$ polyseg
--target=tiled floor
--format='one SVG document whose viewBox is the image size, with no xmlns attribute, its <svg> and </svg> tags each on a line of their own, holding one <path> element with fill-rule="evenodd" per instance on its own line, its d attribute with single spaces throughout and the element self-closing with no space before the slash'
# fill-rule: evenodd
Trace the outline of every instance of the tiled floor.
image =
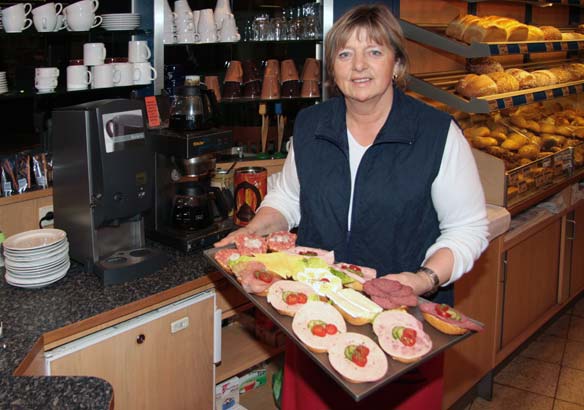
<svg viewBox="0 0 584 410">
<path fill-rule="evenodd" d="M 539 336 L 533 341 L 496 375 L 492 402 L 477 398 L 466 410 L 584 410 L 584 297 L 571 309 L 561 316 Z"/>
</svg>

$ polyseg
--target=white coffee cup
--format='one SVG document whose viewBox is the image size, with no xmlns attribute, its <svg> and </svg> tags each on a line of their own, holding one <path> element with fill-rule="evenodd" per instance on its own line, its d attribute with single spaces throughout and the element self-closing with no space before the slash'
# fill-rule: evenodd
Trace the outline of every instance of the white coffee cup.
<svg viewBox="0 0 584 410">
<path fill-rule="evenodd" d="M 101 65 L 96 65 L 91 68 L 92 76 L 92 88 L 108 88 L 114 86 L 114 81 L 119 82 L 119 71 L 114 76 L 114 68 L 113 64 L 99 64 Z"/>
<path fill-rule="evenodd" d="M 197 34 L 198 32 L 198 25 L 200 17 L 200 10 L 194 10 L 193 13 L 193 18 L 194 30 Z"/>
<path fill-rule="evenodd" d="M 67 90 L 80 90 L 87 89 L 92 80 L 92 75 L 86 66 L 82 65 L 71 65 L 67 67 Z"/>
<path fill-rule="evenodd" d="M 234 16 L 233 14 L 228 14 L 223 20 L 221 29 L 219 31 L 219 38 L 221 42 L 234 42 L 240 40 L 240 35 L 237 28 Z"/>
<path fill-rule="evenodd" d="M 200 11 L 200 15 L 198 25 L 199 42 L 208 43 L 217 41 L 217 27 L 214 20 L 213 9 L 204 9 Z"/>
<path fill-rule="evenodd" d="M 113 63 L 114 69 L 114 86 L 128 86 L 133 85 L 135 81 L 139 81 L 141 73 L 139 69 L 135 68 L 133 63 L 127 62 L 129 63 Z M 116 72 L 120 73 L 116 77 Z"/>
<path fill-rule="evenodd" d="M 67 26 L 70 31 L 87 31 L 91 29 L 99 26 L 102 22 L 102 16 L 96 16 L 90 12 L 66 12 L 66 22 Z"/>
<path fill-rule="evenodd" d="M 35 78 L 58 77 L 59 75 L 59 69 L 56 67 L 40 67 L 35 69 Z"/>
<path fill-rule="evenodd" d="M 40 92 L 52 92 L 57 87 L 58 83 L 58 79 L 55 77 L 44 77 L 42 78 L 35 78 L 35 88 Z"/>
<path fill-rule="evenodd" d="M 84 65 L 89 66 L 99 65 L 103 64 L 106 57 L 106 49 L 104 43 L 84 43 L 83 49 Z"/>
<path fill-rule="evenodd" d="M 65 7 L 65 13 L 73 11 L 81 12 L 80 11 L 86 12 L 95 13 L 99 5 L 99 0 L 80 0 Z"/>
<path fill-rule="evenodd" d="M 29 28 L 32 24 L 32 20 L 25 17 L 31 12 L 32 7 L 30 3 L 19 3 L 12 6 L 2 9 L 2 20 L 4 31 L 8 33 L 14 33 L 21 32 Z"/>
<path fill-rule="evenodd" d="M 192 11 L 187 1 L 188 0 L 176 0 L 174 3 L 174 11 L 177 15 L 184 14 L 192 13 Z"/>
<path fill-rule="evenodd" d="M 61 12 L 63 8 L 62 3 L 54 3 L 50 2 L 52 3 L 47 3 L 32 10 L 33 20 L 35 27 L 38 32 L 49 32 L 54 31 L 57 23 L 57 17 Z"/>
<path fill-rule="evenodd" d="M 138 84 L 142 85 L 149 84 L 157 78 L 157 72 L 153 66 L 148 62 L 141 62 L 137 63 L 134 63 L 134 67 L 140 72 L 138 79 L 135 79 L 134 84 Z"/>
<path fill-rule="evenodd" d="M 149 60 L 151 56 L 151 51 L 148 46 L 147 41 L 139 40 L 133 41 L 128 41 L 128 61 L 133 63 L 136 62 L 145 62 Z"/>
<path fill-rule="evenodd" d="M 60 14 L 59 13 L 56 17 L 56 24 L 54 30 L 55 32 L 60 31 L 66 28 L 67 28 L 65 17 L 64 15 Z"/>
</svg>

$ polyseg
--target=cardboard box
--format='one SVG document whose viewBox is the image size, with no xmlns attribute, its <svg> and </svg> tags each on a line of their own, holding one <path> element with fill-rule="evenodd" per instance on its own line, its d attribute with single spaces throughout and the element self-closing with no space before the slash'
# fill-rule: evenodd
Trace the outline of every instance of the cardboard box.
<svg viewBox="0 0 584 410">
<path fill-rule="evenodd" d="M 238 408 L 239 404 L 239 399 L 240 381 L 239 377 L 233 377 L 221 383 L 216 385 L 215 396 L 215 410 L 234 410 Z"/>
</svg>

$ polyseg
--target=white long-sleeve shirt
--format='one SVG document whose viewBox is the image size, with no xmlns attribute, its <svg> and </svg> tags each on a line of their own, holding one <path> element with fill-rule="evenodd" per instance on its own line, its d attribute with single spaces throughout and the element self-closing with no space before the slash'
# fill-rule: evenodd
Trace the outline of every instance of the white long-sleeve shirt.
<svg viewBox="0 0 584 410">
<path fill-rule="evenodd" d="M 439 171 L 432 185 L 431 196 L 438 217 L 441 234 L 433 245 L 425 253 L 426 260 L 440 248 L 449 248 L 454 256 L 454 264 L 450 280 L 442 285 L 445 286 L 455 281 L 472 268 L 474 262 L 488 245 L 488 221 L 483 190 L 471 150 L 458 126 L 451 122 L 447 137 Z M 279 211 L 286 219 L 290 229 L 299 225 L 301 216 L 299 202 L 300 186 L 295 162 L 292 144 L 281 172 L 270 177 L 270 189 L 260 207 L 270 207 Z M 351 175 L 351 202 L 353 196 L 354 182 L 358 166 L 368 147 L 360 146 L 348 132 Z M 351 204 L 347 218 L 350 227 Z"/>
</svg>

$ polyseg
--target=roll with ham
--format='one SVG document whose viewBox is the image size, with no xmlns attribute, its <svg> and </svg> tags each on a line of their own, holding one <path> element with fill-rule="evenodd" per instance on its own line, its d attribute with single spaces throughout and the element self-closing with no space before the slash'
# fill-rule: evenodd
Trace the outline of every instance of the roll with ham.
<svg viewBox="0 0 584 410">
<path fill-rule="evenodd" d="M 281 277 L 275 273 L 268 271 L 263 263 L 255 261 L 243 261 L 237 263 L 232 266 L 232 270 L 240 284 L 246 292 L 258 295 L 259 296 L 266 296 L 268 292 L 269 287 L 274 283 L 282 279 Z"/>
<path fill-rule="evenodd" d="M 349 283 L 348 286 L 356 290 L 361 291 L 363 290 L 363 284 L 368 280 L 376 278 L 377 271 L 372 268 L 351 264 L 341 262 L 331 265 L 332 268 L 343 273 L 352 279 L 353 279 L 353 282 Z"/>
<path fill-rule="evenodd" d="M 215 253 L 214 257 L 217 263 L 222 267 L 225 272 L 229 273 L 233 273 L 229 263 L 236 261 L 242 255 L 237 249 L 229 248 L 225 249 L 220 249 Z"/>
<path fill-rule="evenodd" d="M 346 333 L 346 324 L 341 314 L 334 307 L 327 303 L 323 302 L 316 302 L 309 301 L 306 305 L 300 308 L 296 313 L 292 322 L 292 328 L 296 336 L 312 351 L 318 353 L 327 352 L 340 334 Z"/>
<path fill-rule="evenodd" d="M 296 247 L 285 250 L 286 253 L 297 255 L 314 257 L 318 257 L 324 260 L 328 264 L 334 264 L 334 251 L 329 251 L 317 248 L 305 247 L 298 246 Z"/>
<path fill-rule="evenodd" d="M 438 304 L 429 302 L 418 305 L 424 318 L 427 322 L 438 330 L 446 334 L 454 335 L 458 335 L 466 333 L 470 331 L 480 331 L 484 330 L 482 326 L 472 321 L 466 316 L 459 311 L 446 304 Z"/>
<path fill-rule="evenodd" d="M 241 234 L 236 236 L 234 240 L 237 250 L 243 255 L 252 255 L 260 253 L 267 253 L 267 244 L 266 239 L 258 235 L 250 234 Z"/>
<path fill-rule="evenodd" d="M 287 280 L 280 280 L 268 288 L 267 300 L 280 314 L 293 317 L 299 309 L 305 305 L 313 295 L 316 295 L 313 289 L 305 283 Z"/>
<path fill-rule="evenodd" d="M 388 363 L 384 353 L 374 341 L 365 335 L 349 332 L 340 335 L 333 343 L 328 352 L 328 357 L 332 367 L 345 379 L 352 383 L 374 382 L 379 380 L 384 377 L 388 369 Z"/>
<path fill-rule="evenodd" d="M 428 334 L 424 331 L 422 323 L 412 315 L 400 309 L 386 311 L 378 315 L 373 322 L 373 331 L 377 335 L 381 348 L 395 360 L 404 363 L 413 363 L 420 359 L 432 349 L 432 342 Z"/>
<path fill-rule="evenodd" d="M 277 252 L 281 251 L 295 247 L 296 239 L 297 235 L 293 233 L 286 231 L 278 231 L 270 234 L 267 238 L 267 242 L 268 250 L 272 252 Z"/>
</svg>

